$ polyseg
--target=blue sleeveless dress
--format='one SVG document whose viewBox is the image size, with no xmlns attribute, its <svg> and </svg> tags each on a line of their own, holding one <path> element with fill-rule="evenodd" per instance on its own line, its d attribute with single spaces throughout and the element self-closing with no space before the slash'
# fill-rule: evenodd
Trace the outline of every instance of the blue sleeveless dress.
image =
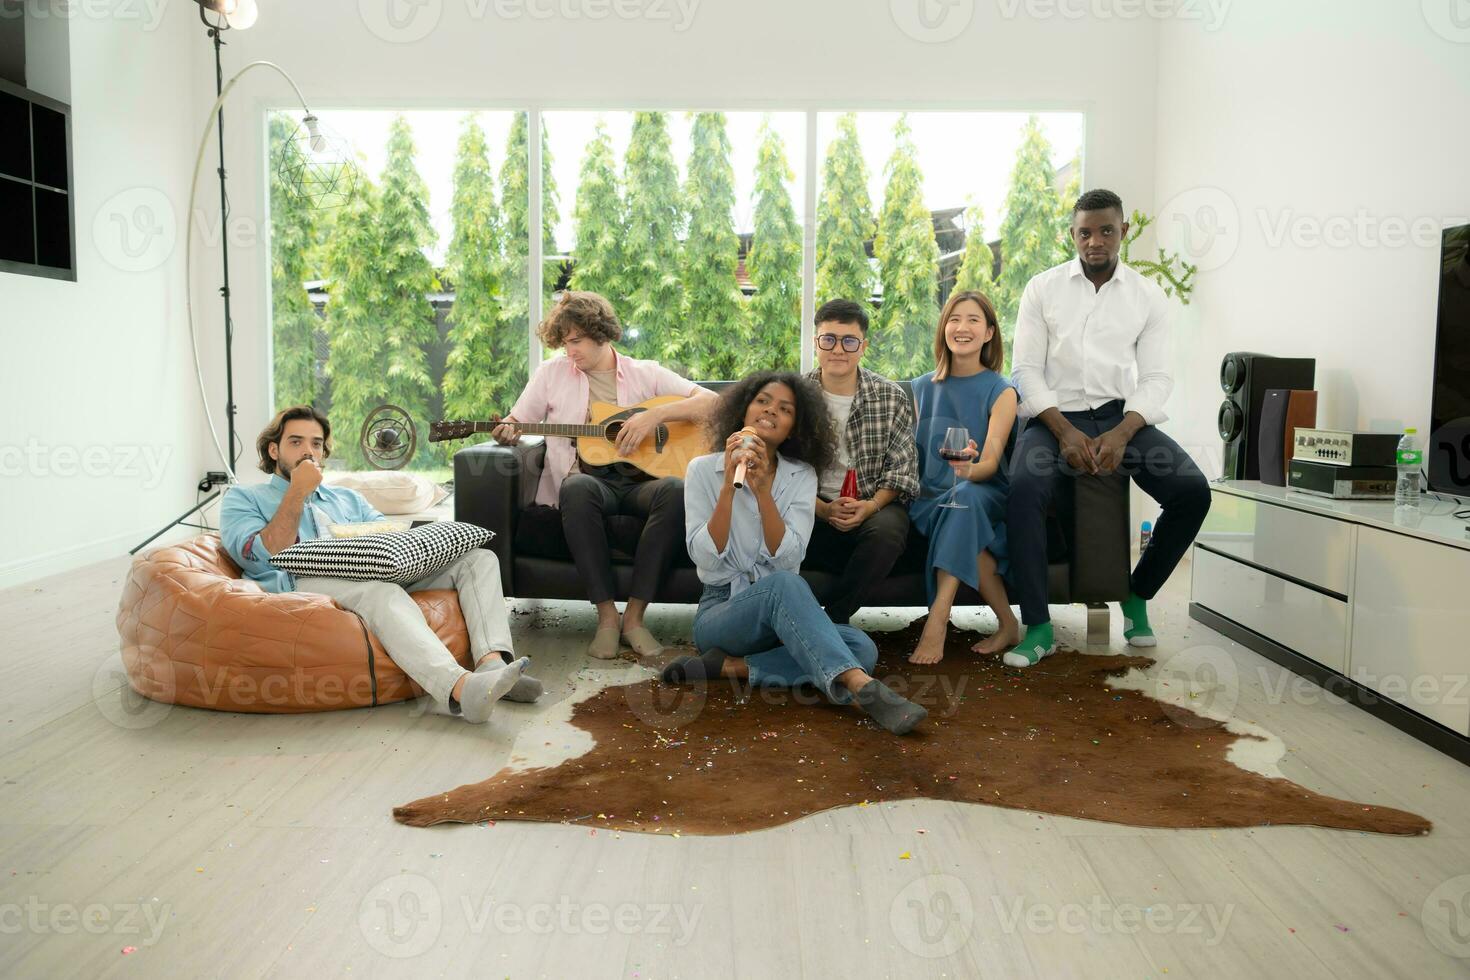
<svg viewBox="0 0 1470 980">
<path fill-rule="evenodd" d="M 982 448 L 988 431 L 992 406 L 1006 389 L 1015 387 L 1009 379 L 997 372 L 987 370 L 973 376 L 948 378 L 936 383 L 931 372 L 911 382 L 916 405 L 917 428 L 916 433 L 922 492 L 909 506 L 912 526 L 928 539 L 926 578 L 928 599 L 932 604 L 936 589 L 935 569 L 943 569 L 974 589 L 978 587 L 977 555 L 987 550 L 993 555 L 1003 576 L 1008 570 L 1005 521 L 1008 481 L 1003 466 L 990 480 L 978 483 L 961 479 L 952 497 L 953 470 L 937 453 L 948 428 L 959 426 L 969 429 L 970 437 Z M 965 509 L 942 508 L 937 505 L 946 501 L 965 504 Z"/>
</svg>

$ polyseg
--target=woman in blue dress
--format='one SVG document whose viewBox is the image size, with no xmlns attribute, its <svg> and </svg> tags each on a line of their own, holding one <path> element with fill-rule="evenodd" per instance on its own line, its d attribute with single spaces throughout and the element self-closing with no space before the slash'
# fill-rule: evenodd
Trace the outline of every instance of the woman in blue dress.
<svg viewBox="0 0 1470 980">
<path fill-rule="evenodd" d="M 942 660 L 949 616 L 960 582 L 972 586 L 1000 620 L 998 630 L 972 648 L 979 653 L 1001 652 L 1019 642 L 1019 624 L 1010 606 L 1002 576 L 1006 568 L 1005 527 L 1007 480 L 1001 461 L 1016 418 L 1018 398 L 1014 385 L 1000 372 L 1004 363 L 1003 341 L 992 302 L 981 292 L 959 290 L 950 296 L 941 314 L 935 341 L 936 370 L 913 381 L 922 492 L 910 505 L 911 524 L 928 540 L 927 584 L 930 614 L 910 662 L 928 664 Z M 964 427 L 971 435 L 963 460 L 947 461 L 938 455 L 948 428 Z"/>
</svg>

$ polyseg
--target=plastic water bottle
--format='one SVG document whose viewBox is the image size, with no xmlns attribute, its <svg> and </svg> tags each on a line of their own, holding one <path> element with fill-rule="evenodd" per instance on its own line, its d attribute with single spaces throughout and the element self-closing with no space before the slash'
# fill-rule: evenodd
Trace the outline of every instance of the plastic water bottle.
<svg viewBox="0 0 1470 980">
<path fill-rule="evenodd" d="M 1150 543 L 1152 532 L 1152 525 L 1151 521 L 1143 520 L 1141 527 L 1139 539 L 1140 554 L 1146 551 Z"/>
<path fill-rule="evenodd" d="M 1422 451 L 1418 441 L 1415 428 L 1407 428 L 1397 447 L 1397 479 L 1395 497 L 1395 511 L 1403 509 L 1418 511 L 1421 491 L 1420 487 L 1422 460 Z"/>
</svg>

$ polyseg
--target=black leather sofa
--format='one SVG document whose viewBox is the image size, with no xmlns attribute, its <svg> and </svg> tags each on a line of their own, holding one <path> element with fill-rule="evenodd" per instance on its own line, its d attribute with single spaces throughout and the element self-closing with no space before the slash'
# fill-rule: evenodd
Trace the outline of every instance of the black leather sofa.
<svg viewBox="0 0 1470 980">
<path fill-rule="evenodd" d="M 461 449 L 454 457 L 455 519 L 487 528 L 495 534 L 488 546 L 498 555 L 507 597 L 578 600 L 586 597 L 555 512 L 532 507 L 545 455 L 544 439 L 527 435 L 513 448 L 487 441 Z M 1089 605 L 1088 642 L 1107 642 L 1107 610 L 1103 603 L 1125 599 L 1129 593 L 1130 547 L 1128 479 L 1115 473 L 1106 477 L 1081 476 L 1055 501 L 1048 520 L 1049 589 L 1052 604 L 1083 603 Z M 926 606 L 923 568 L 927 545 L 916 532 L 892 573 L 871 593 L 867 606 Z M 609 520 L 618 596 L 625 599 L 631 576 L 631 555 L 642 526 L 637 518 L 618 516 Z M 678 603 L 697 603 L 702 588 L 689 557 L 681 554 L 656 601 Z M 819 599 L 834 577 L 822 571 L 802 569 Z M 979 595 L 962 584 L 957 605 L 980 605 Z M 719 391 L 728 382 L 709 382 L 704 386 Z"/>
</svg>

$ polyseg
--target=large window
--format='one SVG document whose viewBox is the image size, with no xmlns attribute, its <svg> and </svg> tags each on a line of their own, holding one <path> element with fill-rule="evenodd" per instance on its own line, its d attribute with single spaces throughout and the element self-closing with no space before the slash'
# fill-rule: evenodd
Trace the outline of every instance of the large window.
<svg viewBox="0 0 1470 980">
<path fill-rule="evenodd" d="M 806 315 L 827 298 L 848 297 L 867 304 L 873 324 L 868 366 L 896 378 L 930 370 L 938 307 L 954 288 L 980 288 L 995 300 L 1008 336 L 1025 279 L 1067 257 L 1066 214 L 1081 177 L 1083 117 L 1076 113 L 596 111 L 350 111 L 322 113 L 358 154 L 346 204 L 332 211 L 311 210 L 272 185 L 273 374 L 276 406 L 312 401 L 329 412 L 337 438 L 336 466 L 358 467 L 357 434 L 367 413 L 380 404 L 397 404 L 421 423 L 444 417 L 485 419 L 506 412 L 525 383 L 533 357 L 535 316 L 565 288 L 595 290 L 611 299 L 625 326 L 624 351 L 660 361 L 696 380 L 731 378 L 762 368 L 795 368 L 811 362 Z M 444 467 L 454 446 L 422 447 L 414 467 Z M 271 115 L 271 150 L 276 154 L 296 123 L 287 115 Z M 540 127 L 540 180 L 531 179 L 529 133 Z M 531 238 L 531 191 L 541 189 L 539 247 Z M 531 256 L 540 252 L 542 290 L 533 303 Z M 808 167 L 816 174 L 811 225 L 806 224 Z"/>
</svg>

